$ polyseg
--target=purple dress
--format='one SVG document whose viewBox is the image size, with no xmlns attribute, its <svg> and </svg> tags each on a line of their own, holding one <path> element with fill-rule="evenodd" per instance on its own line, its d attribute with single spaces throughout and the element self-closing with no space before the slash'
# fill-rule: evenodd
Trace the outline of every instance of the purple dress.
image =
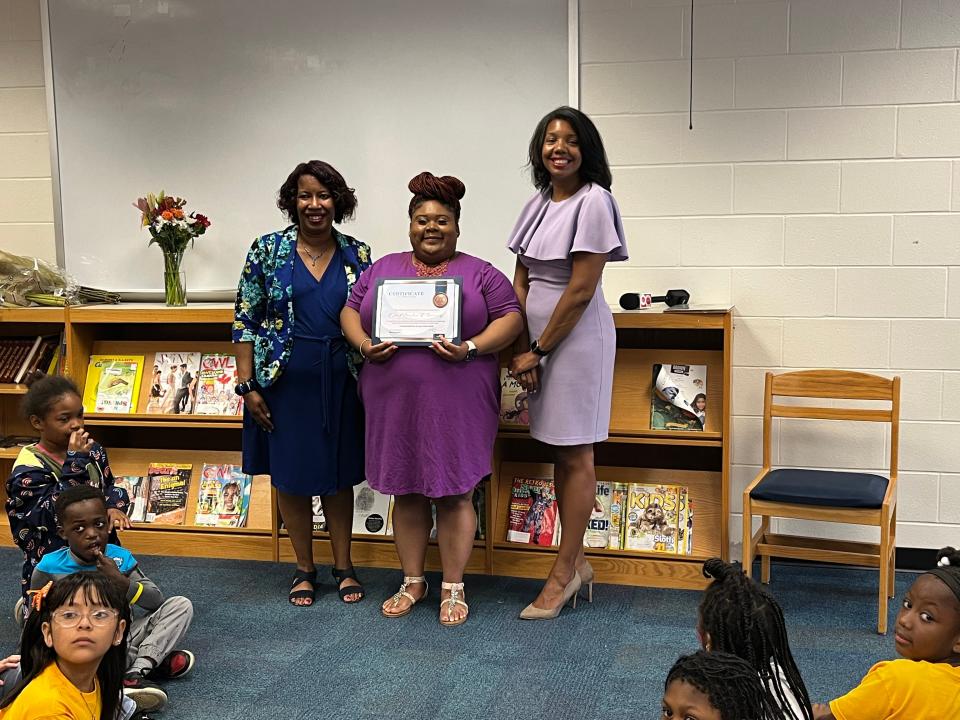
<svg viewBox="0 0 960 720">
<path fill-rule="evenodd" d="M 472 362 L 450 363 L 440 358 L 429 348 L 401 347 L 391 359 L 381 364 L 367 362 L 360 371 L 359 389 L 366 413 L 366 477 L 371 487 L 385 494 L 420 494 L 433 498 L 463 494 L 473 489 L 491 470 L 491 457 L 499 420 L 499 386 L 497 354 L 483 354 Z M 478 335 L 493 320 L 521 309 L 510 281 L 489 263 L 461 252 L 449 261 L 446 275 L 463 277 L 461 331 L 464 341 Z M 359 312 L 363 328 L 369 335 L 377 278 L 416 277 L 410 251 L 386 255 L 361 274 L 346 304 Z"/>
<path fill-rule="evenodd" d="M 525 205 L 511 235 L 508 246 L 528 269 L 529 287 L 526 305 L 526 316 L 531 340 L 542 334 L 571 276 L 574 252 L 607 253 L 609 262 L 627 260 L 626 242 L 618 206 L 610 192 L 595 184 L 588 183 L 567 200 L 552 202 L 550 188 L 536 195 Z M 573 330 L 541 363 L 541 391 L 529 396 L 530 433 L 534 438 L 550 445 L 563 446 L 589 444 L 608 439 L 616 338 L 612 315 L 599 282 L 594 296 Z"/>
</svg>

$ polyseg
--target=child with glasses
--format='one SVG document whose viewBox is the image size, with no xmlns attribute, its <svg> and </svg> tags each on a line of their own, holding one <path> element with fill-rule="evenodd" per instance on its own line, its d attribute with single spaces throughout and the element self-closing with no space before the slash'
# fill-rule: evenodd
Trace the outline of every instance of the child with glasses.
<svg viewBox="0 0 960 720">
<path fill-rule="evenodd" d="M 69 720 L 115 720 L 122 716 L 122 686 L 126 649 L 125 632 L 130 624 L 130 607 L 119 587 L 104 576 L 93 573 L 79 573 L 48 584 L 33 594 L 31 611 L 26 621 L 22 638 L 22 677 L 0 704 L 0 720 L 27 720 L 43 717 L 54 717 Z"/>
<path fill-rule="evenodd" d="M 133 616 L 127 637 L 127 657 L 123 682 L 125 695 L 135 701 L 139 710 L 150 713 L 166 706 L 167 694 L 154 682 L 182 677 L 192 670 L 195 661 L 192 653 L 178 648 L 191 624 L 193 609 L 189 599 L 177 596 L 165 599 L 157 585 L 144 574 L 133 555 L 124 548 L 108 543 L 110 524 L 103 495 L 98 489 L 85 485 L 78 485 L 65 490 L 59 495 L 55 507 L 59 533 L 69 546 L 43 556 L 32 575 L 30 588 L 37 589 L 49 582 L 77 572 L 84 572 L 105 578 L 122 593 L 131 607 L 140 609 Z"/>
</svg>

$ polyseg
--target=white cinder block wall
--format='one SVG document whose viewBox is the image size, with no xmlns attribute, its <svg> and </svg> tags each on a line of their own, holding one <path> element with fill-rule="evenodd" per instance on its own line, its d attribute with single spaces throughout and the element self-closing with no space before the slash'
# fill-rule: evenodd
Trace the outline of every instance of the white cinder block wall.
<svg viewBox="0 0 960 720">
<path fill-rule="evenodd" d="M 614 190 L 625 216 L 633 256 L 628 266 L 610 266 L 604 283 L 611 303 L 624 291 L 687 287 L 699 302 L 736 303 L 732 539 L 740 535 L 740 491 L 758 467 L 762 379 L 764 371 L 816 367 L 856 368 L 903 376 L 899 545 L 914 548 L 960 543 L 960 207 L 959 0 L 793 0 L 780 2 L 695 0 L 694 131 L 687 130 L 688 0 L 581 0 L 581 106 L 598 121 L 615 168 Z M 53 260 L 55 252 L 38 0 L 0 0 L 0 247 Z M 829 452 L 808 430 L 784 424 L 776 444 L 779 461 L 874 469 L 882 467 L 890 442 L 869 427 L 835 436 L 837 452 Z"/>
<path fill-rule="evenodd" d="M 581 0 L 581 107 L 597 121 L 614 167 L 614 191 L 624 215 L 631 252 L 630 263 L 608 267 L 604 285 L 611 304 L 624 292 L 687 288 L 697 302 L 733 303 L 737 306 L 733 373 L 732 540 L 739 555 L 741 492 L 759 468 L 763 376 L 766 371 L 823 367 L 858 369 L 903 377 L 898 545 L 908 547 L 937 547 L 960 542 L 960 159 L 960 106 L 958 99 L 960 0 L 695 0 L 693 131 L 688 130 L 689 0 Z M 882 470 L 889 454 L 889 437 L 870 424 L 840 432 L 838 424 L 807 425 L 783 420 L 775 431 L 775 461 L 831 467 Z M 781 529 L 862 538 L 861 531 L 837 526 L 799 528 L 784 520 Z"/>
<path fill-rule="evenodd" d="M 13 252 L 35 256 L 54 262 L 56 258 L 49 145 L 43 71 L 39 0 L 0 0 L 0 248 Z"/>
</svg>

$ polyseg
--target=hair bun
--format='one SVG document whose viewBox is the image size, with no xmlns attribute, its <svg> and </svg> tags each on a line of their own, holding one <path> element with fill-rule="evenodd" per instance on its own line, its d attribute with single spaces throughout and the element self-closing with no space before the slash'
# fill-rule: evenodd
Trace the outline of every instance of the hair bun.
<svg viewBox="0 0 960 720">
<path fill-rule="evenodd" d="M 938 551 L 937 556 L 937 566 L 942 567 L 949 567 L 960 568 L 960 552 L 953 547 L 947 546 Z"/>
<path fill-rule="evenodd" d="M 463 198 L 465 194 L 465 187 L 462 181 L 453 176 L 446 176 L 438 177 L 427 171 L 423 171 L 408 182 L 408 190 L 415 195 L 435 199 L 450 204 Z"/>
<path fill-rule="evenodd" d="M 705 577 L 717 580 L 722 581 L 739 571 L 735 565 L 725 562 L 721 558 L 713 557 L 704 562 L 702 572 Z"/>
</svg>

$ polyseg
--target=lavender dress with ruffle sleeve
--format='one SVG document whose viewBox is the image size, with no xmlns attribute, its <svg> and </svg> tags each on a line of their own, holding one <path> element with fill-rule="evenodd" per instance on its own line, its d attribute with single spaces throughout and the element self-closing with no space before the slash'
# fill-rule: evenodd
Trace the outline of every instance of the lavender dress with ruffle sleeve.
<svg viewBox="0 0 960 720">
<path fill-rule="evenodd" d="M 541 335 L 571 277 L 574 252 L 608 254 L 608 261 L 622 261 L 628 259 L 625 236 L 619 209 L 611 193 L 599 185 L 588 183 L 570 198 L 557 202 L 552 201 L 550 188 L 536 195 L 525 205 L 511 235 L 508 245 L 528 270 L 529 280 L 526 313 L 531 340 Z M 541 363 L 541 390 L 529 397 L 530 433 L 534 438 L 550 445 L 565 446 L 595 443 L 608 439 L 616 339 L 612 314 L 599 282 L 594 296 L 573 330 Z"/>
</svg>

